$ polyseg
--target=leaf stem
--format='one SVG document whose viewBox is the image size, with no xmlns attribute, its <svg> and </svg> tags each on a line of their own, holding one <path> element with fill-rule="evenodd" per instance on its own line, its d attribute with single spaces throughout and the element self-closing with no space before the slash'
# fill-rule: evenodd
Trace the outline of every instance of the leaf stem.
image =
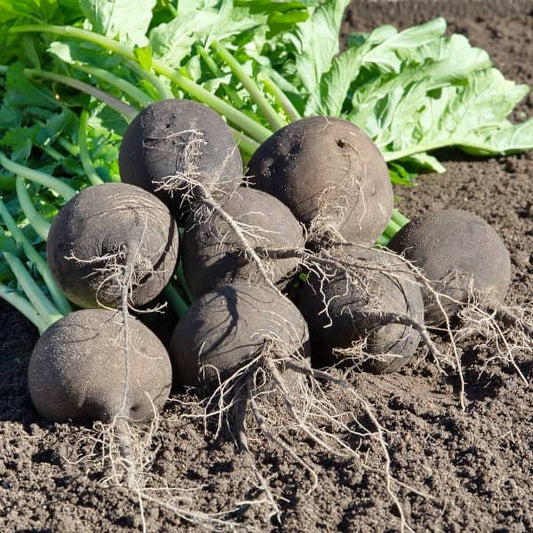
<svg viewBox="0 0 533 533">
<path fill-rule="evenodd" d="M 223 45 L 215 41 L 211 45 L 224 62 L 228 65 L 233 73 L 249 93 L 268 122 L 273 130 L 275 131 L 285 126 L 286 124 L 285 120 L 279 116 L 277 112 L 266 98 L 255 82 L 246 72 L 242 66 Z"/>
<path fill-rule="evenodd" d="M 154 59 L 151 64 L 154 72 L 167 78 L 177 86 L 194 98 L 208 105 L 255 140 L 262 142 L 268 138 L 272 132 L 232 106 L 185 76 L 158 60 Z M 135 60 L 135 55 L 132 49 L 112 39 L 93 32 L 70 26 L 38 25 L 21 25 L 10 29 L 10 33 L 41 32 L 53 33 L 57 35 L 84 40 L 102 47 L 119 55 L 128 60 Z"/>
<path fill-rule="evenodd" d="M 48 79 L 69 86 L 94 97 L 101 101 L 122 115 L 127 121 L 131 121 L 137 113 L 135 109 L 129 105 L 103 91 L 92 86 L 82 81 L 55 73 L 47 71 L 26 68 L 23 73 L 29 77 L 38 77 Z M 0 64 L 0 73 L 7 72 L 8 67 Z"/>
<path fill-rule="evenodd" d="M 383 246 L 387 246 L 392 239 L 401 228 L 411 221 L 397 209 L 394 209 L 391 218 L 383 232 L 376 242 L 376 244 Z"/>
<path fill-rule="evenodd" d="M 239 147 L 241 151 L 251 156 L 256 151 L 260 144 L 252 139 L 241 132 L 232 128 L 232 134 Z"/>
<path fill-rule="evenodd" d="M 19 203 L 24 214 L 35 231 L 45 242 L 47 240 L 50 227 L 50 223 L 43 218 L 37 211 L 31 200 L 29 193 L 26 187 L 24 178 L 19 176 L 16 180 L 16 190 Z"/>
<path fill-rule="evenodd" d="M 161 100 L 170 99 L 174 98 L 174 94 L 173 94 L 171 89 L 162 82 L 153 72 L 148 70 L 144 68 L 136 61 L 130 60 L 126 60 L 126 65 L 140 77 L 152 85 L 155 89 L 158 95 Z"/>
<path fill-rule="evenodd" d="M 52 324 L 64 316 L 58 310 L 48 299 L 32 277 L 20 259 L 14 255 L 3 251 L 3 256 L 24 292 L 37 313 L 41 316 L 48 326 Z"/>
<path fill-rule="evenodd" d="M 103 69 L 96 67 L 75 62 L 70 65 L 74 68 L 95 77 L 120 90 L 143 107 L 150 105 L 154 101 L 149 96 L 129 82 L 118 77 Z"/>
<path fill-rule="evenodd" d="M 12 161 L 1 152 L 0 153 L 0 164 L 6 169 L 16 175 L 19 175 L 29 180 L 42 185 L 54 191 L 68 201 L 78 193 L 74 188 L 57 178 L 45 173 L 19 164 Z"/>
<path fill-rule="evenodd" d="M 155 71 L 169 79 L 185 92 L 199 101 L 208 105 L 214 110 L 225 117 L 230 122 L 242 130 L 248 136 L 259 142 L 263 142 L 271 136 L 272 132 L 223 100 L 214 95 L 204 88 L 180 73 L 170 68 L 161 62 L 154 60 L 153 65 Z"/>
<path fill-rule="evenodd" d="M 261 72 L 257 78 L 264 84 L 266 90 L 274 97 L 278 104 L 283 110 L 291 122 L 301 119 L 301 115 L 293 105 L 291 101 L 278 85 L 265 73 Z"/>
<path fill-rule="evenodd" d="M 406 225 L 410 222 L 410 221 L 411 220 L 401 213 L 398 209 L 394 209 L 393 211 L 392 220 L 401 228 Z"/>
<path fill-rule="evenodd" d="M 208 52 L 203 46 L 197 47 L 198 52 L 209 68 L 214 75 L 218 78 L 222 79 L 225 75 L 223 71 L 221 70 Z M 243 107 L 243 101 L 234 89 L 226 84 L 222 82 L 221 84 L 222 88 L 226 94 L 229 99 L 237 109 Z"/>
<path fill-rule="evenodd" d="M 37 312 L 34 307 L 27 298 L 19 294 L 14 290 L 5 285 L 0 283 L 0 298 L 4 299 L 9 304 L 15 308 L 29 320 L 33 323 L 38 330 L 40 334 L 44 333 L 49 324 Z"/>
<path fill-rule="evenodd" d="M 15 221 L 11 216 L 7 208 L 2 200 L 0 200 L 0 216 L 14 240 L 21 245 L 28 260 L 33 263 L 42 277 L 46 285 L 55 304 L 64 316 L 71 311 L 71 306 L 56 283 L 45 260 L 34 248 L 17 225 Z M 51 315 L 58 311 L 55 307 L 50 304 L 48 311 Z M 43 305 L 43 309 L 47 306 Z"/>
<path fill-rule="evenodd" d="M 85 108 L 81 112 L 79 120 L 78 139 L 79 149 L 80 151 L 79 156 L 86 175 L 92 185 L 102 184 L 103 180 L 98 175 L 90 157 L 87 146 L 87 134 L 88 112 Z"/>
</svg>

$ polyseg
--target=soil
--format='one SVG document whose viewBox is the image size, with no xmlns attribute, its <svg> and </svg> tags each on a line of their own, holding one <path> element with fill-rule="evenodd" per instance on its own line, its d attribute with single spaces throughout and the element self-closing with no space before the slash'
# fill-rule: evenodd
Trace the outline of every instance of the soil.
<svg viewBox="0 0 533 533">
<path fill-rule="evenodd" d="M 259 531 L 399 531 L 401 526 L 398 510 L 386 486 L 384 452 L 375 439 L 352 436 L 352 445 L 359 445 L 357 460 L 334 458 L 296 432 L 288 433 L 296 452 L 317 471 L 319 482 L 310 494 L 311 480 L 304 467 L 252 429 L 250 439 L 258 470 L 280 500 L 283 526 L 270 519 L 249 456 L 237 452 L 234 442 L 224 434 L 216 440 L 199 419 L 183 419 L 182 414 L 200 411 L 187 405 L 198 398 L 193 394 L 177 393 L 162 414 L 145 459 L 151 462 L 149 485 L 168 489 L 150 492 L 163 503 L 144 502 L 143 513 L 135 494 L 113 480 L 96 428 L 47 423 L 37 416 L 27 394 L 26 369 L 38 333 L 22 316 L 0 300 L 0 466 L 0 531 L 78 532 L 140 531 L 144 523 L 147 531 L 203 531 L 209 526 L 187 521 L 186 509 L 212 514 L 238 508 L 235 514 L 217 517 Z M 365 398 L 382 428 L 390 457 L 391 489 L 400 503 L 408 525 L 415 531 L 524 532 L 533 530 L 533 397 L 515 369 L 473 339 L 460 344 L 465 378 L 466 409 L 460 408 L 458 374 L 446 367 L 442 373 L 433 359 L 420 350 L 417 359 L 392 376 L 350 375 L 360 397 Z M 440 154 L 448 171 L 443 175 L 424 175 L 412 189 L 396 189 L 404 213 L 413 214 L 446 207 L 464 208 L 483 217 L 498 230 L 511 253 L 513 278 L 508 300 L 532 312 L 533 294 L 533 153 L 484 160 L 450 152 Z M 507 78 L 533 85 L 533 11 L 509 17 L 461 13 L 461 18 L 448 17 L 450 30 L 466 34 L 472 43 L 486 49 Z M 347 11 L 344 32 L 367 29 L 386 21 L 402 27 L 424 20 L 425 12 L 403 10 L 403 19 L 366 13 L 364 19 L 353 9 Z M 323 390 L 340 411 L 349 408 L 349 398 L 337 387 L 328 384 Z M 531 381 L 533 370 L 531 353 L 516 360 L 521 373 Z M 376 431 L 375 422 L 361 411 L 360 429 Z M 531 95 L 520 105 L 519 113 L 533 115 L 533 99 Z M 276 424 L 283 427 L 291 422 L 280 407 Z M 244 500 L 256 500 L 253 504 L 243 505 Z"/>
</svg>

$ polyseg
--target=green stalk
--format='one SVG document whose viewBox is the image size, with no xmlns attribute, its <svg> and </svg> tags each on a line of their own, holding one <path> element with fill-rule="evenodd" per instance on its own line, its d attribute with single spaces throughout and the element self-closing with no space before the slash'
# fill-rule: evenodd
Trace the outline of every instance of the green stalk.
<svg viewBox="0 0 533 533">
<path fill-rule="evenodd" d="M 390 241 L 390 239 L 382 234 L 377 240 L 376 239 L 375 245 L 383 247 L 387 246 Z"/>
<path fill-rule="evenodd" d="M 387 246 L 392 239 L 400 229 L 408 223 L 409 223 L 409 219 L 402 214 L 398 209 L 394 209 L 390 220 L 383 232 L 376 242 L 376 244 L 383 246 Z"/>
<path fill-rule="evenodd" d="M 386 230 L 386 231 L 393 236 L 394 235 L 401 229 L 401 226 L 396 223 L 394 219 L 394 217 L 393 216 L 387 225 Z"/>
<path fill-rule="evenodd" d="M 63 160 L 65 156 L 51 146 L 42 145 L 38 145 L 40 149 L 48 155 L 53 159 L 57 161 L 61 161 Z"/>
<path fill-rule="evenodd" d="M 68 301 L 61 291 L 52 275 L 48 266 L 45 260 L 34 248 L 17 225 L 11 216 L 7 208 L 2 200 L 0 200 L 0 216 L 14 240 L 21 245 L 28 260 L 34 264 L 46 285 L 55 304 L 64 316 L 72 310 Z M 53 306 L 49 309 L 57 311 Z"/>
<path fill-rule="evenodd" d="M 171 2 L 167 1 L 164 2 L 164 7 L 170 12 L 172 17 L 175 18 L 177 15 L 177 9 L 173 6 Z"/>
<path fill-rule="evenodd" d="M 143 107 L 146 107 L 154 101 L 142 91 L 130 83 L 101 68 L 77 63 L 72 63 L 73 67 L 97 78 L 105 82 L 111 86 L 119 89 Z"/>
<path fill-rule="evenodd" d="M 246 72 L 242 66 L 223 45 L 217 42 L 213 42 L 212 45 L 216 52 L 229 67 L 234 74 L 250 94 L 260 110 L 269 123 L 274 132 L 286 125 L 285 119 L 281 118 L 259 88 L 256 83 Z"/>
<path fill-rule="evenodd" d="M 36 326 L 40 334 L 44 333 L 48 326 L 48 323 L 38 314 L 33 306 L 28 299 L 19 294 L 4 284 L 0 284 L 0 298 L 4 299 L 9 304 L 15 308 Z"/>
<path fill-rule="evenodd" d="M 218 66 L 211 56 L 203 46 L 198 46 L 197 49 L 200 55 L 204 61 L 207 65 L 210 71 L 218 78 L 224 77 L 224 73 Z"/>
<path fill-rule="evenodd" d="M 292 122 L 301 119 L 301 116 L 287 96 L 273 80 L 262 71 L 257 78 L 261 81 L 265 87 L 265 88 L 274 98 L 290 120 Z"/>
<path fill-rule="evenodd" d="M 158 60 L 153 59 L 152 66 L 154 72 L 167 78 L 185 92 L 194 98 L 208 105 L 255 140 L 261 142 L 269 138 L 272 132 L 205 89 L 198 84 Z M 135 55 L 132 49 L 110 38 L 82 29 L 69 26 L 37 25 L 22 25 L 10 29 L 10 33 L 39 32 L 45 32 L 70 38 L 80 39 L 95 44 L 115 53 L 128 60 L 136 60 Z"/>
<path fill-rule="evenodd" d="M 88 113 L 86 109 L 83 109 L 80 115 L 79 122 L 78 139 L 79 149 L 80 151 L 79 156 L 86 175 L 92 185 L 96 185 L 104 183 L 97 173 L 95 168 L 92 163 L 87 146 L 87 131 Z"/>
<path fill-rule="evenodd" d="M 247 136 L 243 133 L 239 131 L 232 128 L 232 134 L 239 147 L 241 151 L 251 156 L 256 151 L 260 144 Z"/>
<path fill-rule="evenodd" d="M 28 68 L 24 70 L 25 75 L 29 77 L 38 77 L 51 80 L 69 86 L 94 97 L 116 111 L 123 116 L 127 121 L 131 121 L 137 114 L 137 110 L 127 104 L 103 91 L 92 86 L 82 81 L 51 72 Z M 9 67 L 2 65 L 0 68 L 0 73 L 6 73 Z"/>
<path fill-rule="evenodd" d="M 59 137 L 57 141 L 69 154 L 75 157 L 79 156 L 79 147 L 75 145 L 63 137 Z"/>
<path fill-rule="evenodd" d="M 154 73 L 142 67 L 137 61 L 133 61 L 127 60 L 126 65 L 140 77 L 152 85 L 155 89 L 159 96 L 161 100 L 169 99 L 173 99 L 174 95 L 169 87 L 164 84 Z"/>
<path fill-rule="evenodd" d="M 187 311 L 189 307 L 177 289 L 170 283 L 167 286 L 164 291 L 167 298 L 175 313 L 181 318 Z"/>
<path fill-rule="evenodd" d="M 243 130 L 245 134 L 259 142 L 263 142 L 271 136 L 272 132 L 246 115 L 211 93 L 190 79 L 165 65 L 164 63 L 154 60 L 154 70 L 169 79 L 185 92 L 199 101 L 206 104 L 220 114 L 226 117 L 227 120 Z"/>
<path fill-rule="evenodd" d="M 59 179 L 43 172 L 35 170 L 12 161 L 1 152 L 0 153 L 0 164 L 7 170 L 26 179 L 42 185 L 54 191 L 67 201 L 74 197 L 77 193 L 77 191 L 69 185 L 63 182 Z"/>
<path fill-rule="evenodd" d="M 47 240 L 50 227 L 50 223 L 43 218 L 36 210 L 32 202 L 28 191 L 26 187 L 24 178 L 18 177 L 16 180 L 16 190 L 19 203 L 24 214 L 35 231 L 45 242 Z"/>
<path fill-rule="evenodd" d="M 197 48 L 198 52 L 208 67 L 215 77 L 219 78 L 223 78 L 225 74 L 218 66 L 211 56 L 203 46 L 198 46 Z M 226 95 L 236 108 L 241 108 L 243 104 L 243 100 L 239 96 L 235 90 L 224 83 L 221 84 L 222 88 Z"/>
<path fill-rule="evenodd" d="M 409 147 L 402 150 L 387 152 L 382 152 L 385 159 L 388 162 L 401 159 L 407 157 L 422 153 L 431 152 L 443 148 L 454 146 L 459 146 L 485 152 L 487 151 L 487 146 L 471 143 L 465 144 L 465 139 L 463 138 L 454 139 L 450 137 L 438 142 L 415 145 Z"/>
<path fill-rule="evenodd" d="M 406 225 L 411 221 L 397 209 L 393 210 L 392 220 L 401 228 Z"/>
<path fill-rule="evenodd" d="M 48 299 L 44 293 L 31 276 L 21 260 L 17 257 L 4 251 L 3 255 L 6 261 L 26 295 L 29 301 L 34 307 L 36 312 L 41 316 L 48 326 L 52 324 L 64 316 L 58 310 Z"/>
</svg>

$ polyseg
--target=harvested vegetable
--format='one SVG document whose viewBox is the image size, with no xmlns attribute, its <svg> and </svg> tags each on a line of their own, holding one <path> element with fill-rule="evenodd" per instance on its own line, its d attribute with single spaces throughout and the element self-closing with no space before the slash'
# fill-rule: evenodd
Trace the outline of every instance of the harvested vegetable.
<svg viewBox="0 0 533 533">
<path fill-rule="evenodd" d="M 223 381 L 233 374 L 243 370 L 253 359 L 260 367 L 264 358 L 274 357 L 281 365 L 285 359 L 298 359 L 308 354 L 309 342 L 307 325 L 295 305 L 280 293 L 267 286 L 238 281 L 232 284 L 223 285 L 205 294 L 194 303 L 179 322 L 173 334 L 170 346 L 170 354 L 175 374 L 175 383 L 181 385 L 213 387 L 219 379 Z"/>
<path fill-rule="evenodd" d="M 150 420 L 159 412 L 167 399 L 172 381 L 172 372 L 168 353 L 157 337 L 139 321 L 133 318 L 128 319 L 128 334 L 126 338 L 120 313 L 111 310 L 91 309 L 75 311 L 54 324 L 40 337 L 31 356 L 28 374 L 28 383 L 32 402 L 41 416 L 53 421 L 99 421 L 110 422 L 119 416 L 135 421 Z M 126 340 L 128 348 L 126 358 L 122 348 Z"/>
<path fill-rule="evenodd" d="M 240 185 L 243 173 L 243 165 L 241 155 L 227 125 L 219 115 L 207 106 L 193 101 L 181 99 L 170 99 L 154 103 L 144 109 L 131 123 L 124 134 L 119 153 L 119 163 L 122 182 L 133 184 L 154 193 L 168 204 L 173 203 L 175 216 L 188 208 L 188 202 L 194 199 L 194 187 L 200 186 L 212 191 L 215 199 L 222 201 Z"/>
<path fill-rule="evenodd" d="M 321 366 L 341 362 L 378 373 L 397 371 L 412 357 L 420 341 L 419 331 L 424 327 L 424 307 L 421 292 L 416 279 L 405 264 L 391 254 L 375 250 L 355 250 L 337 252 L 337 259 L 349 259 L 354 265 L 350 271 L 327 268 L 324 277 L 310 271 L 298 306 L 309 324 L 314 362 Z"/>
<path fill-rule="evenodd" d="M 511 281 L 511 263 L 509 253 L 501 238 L 493 228 L 479 216 L 465 211 L 454 209 L 448 209 L 415 217 L 399 231 L 389 244 L 391 249 L 403 255 L 420 269 L 429 282 L 432 290 L 424 289 L 423 293 L 426 311 L 426 323 L 434 325 L 439 325 L 452 316 L 474 296 L 484 302 L 497 305 L 503 302 Z"/>
<path fill-rule="evenodd" d="M 304 247 L 304 238 L 301 226 L 288 208 L 273 196 L 252 188 L 240 187 L 224 205 L 224 211 L 234 221 L 233 228 L 218 214 L 214 214 L 205 221 L 197 221 L 193 215 L 186 220 L 182 244 L 183 254 L 182 258 L 185 278 L 193 293 L 198 297 L 218 285 L 230 283 L 237 279 L 246 280 L 252 283 L 262 280 L 255 263 L 243 252 L 241 239 L 234 233 L 235 227 L 247 238 L 251 246 L 272 249 L 298 249 Z M 289 274 L 297 268 L 299 263 L 298 258 L 265 259 L 265 267 L 273 283 L 282 284 L 289 279 Z"/>
<path fill-rule="evenodd" d="M 47 243 L 47 260 L 54 278 L 71 301 L 82 307 L 119 306 L 126 285 L 128 303 L 134 307 L 146 304 L 158 296 L 169 282 L 176 264 L 178 252 L 178 233 L 176 224 L 165 205 L 154 196 L 135 186 L 119 183 L 113 184 L 109 183 L 86 188 L 66 204 L 54 219 Z"/>
<path fill-rule="evenodd" d="M 318 238 L 326 236 L 359 244 L 372 245 L 385 228 L 392 215 L 393 195 L 387 166 L 380 151 L 367 135 L 355 125 L 346 121 L 329 117 L 313 117 L 296 121 L 278 131 L 257 149 L 249 163 L 247 172 L 251 177 L 254 186 L 275 196 L 288 206 L 298 219 L 309 227 L 310 234 Z"/>
<path fill-rule="evenodd" d="M 431 151 L 450 145 L 475 154 L 506 154 L 533 147 L 533 120 L 514 125 L 506 119 L 527 90 L 504 79 L 484 54 L 461 36 L 446 37 L 442 18 L 399 33 L 389 26 L 348 37 L 348 48 L 339 54 L 338 32 L 347 0 L 258 2 L 195 0 L 177 3 L 150 1 L 134 10 L 126 0 L 69 2 L 31 2 L 23 0 L 1 17 L 10 23 L 9 45 L 0 51 L 6 76 L 0 119 L 3 197 L 0 212 L 5 228 L 1 251 L 6 261 L 0 294 L 27 315 L 43 333 L 42 342 L 79 316 L 58 291 L 58 284 L 77 305 L 118 307 L 115 340 L 102 336 L 103 347 L 87 345 L 87 363 L 107 371 L 87 406 L 96 405 L 95 414 L 82 410 L 78 419 L 149 419 L 148 406 L 130 394 L 130 370 L 137 372 L 130 338 L 138 324 L 129 315 L 129 309 L 149 302 L 171 278 L 177 257 L 177 229 L 167 209 L 154 208 L 147 217 L 124 197 L 119 209 L 98 197 L 108 182 L 122 178 L 162 197 L 180 224 L 187 214 L 189 239 L 197 229 L 200 248 L 204 243 L 203 231 L 222 222 L 223 230 L 204 237 L 218 264 L 229 263 L 214 279 L 192 262 L 184 268 L 197 296 L 210 289 L 185 312 L 190 295 L 179 268 L 166 292 L 181 317 L 171 342 L 176 385 L 203 386 L 213 393 L 204 404 L 213 409 L 205 416 L 234 414 L 231 428 L 241 449 L 248 450 L 245 412 L 250 412 L 264 435 L 307 470 L 316 487 L 316 472 L 291 449 L 291 438 L 302 435 L 324 450 L 355 458 L 354 439 L 361 437 L 359 420 L 329 402 L 322 383 L 339 385 L 364 412 L 385 455 L 387 488 L 406 531 L 406 521 L 394 490 L 384 433 L 368 404 L 345 379 L 310 366 L 307 325 L 297 308 L 283 294 L 285 278 L 297 264 L 308 273 L 301 306 L 311 325 L 315 361 L 344 357 L 371 371 L 395 371 L 411 357 L 422 336 L 428 346 L 418 283 L 406 270 L 406 262 L 376 259 L 373 252 L 337 256 L 335 243 L 386 244 L 403 221 L 394 207 L 390 182 L 411 183 L 419 170 L 444 170 Z M 251 156 L 249 171 L 259 190 L 249 194 L 266 200 L 265 191 L 271 192 L 297 215 L 283 223 L 261 201 L 254 209 L 246 197 L 234 200 L 241 179 L 242 159 Z M 61 392 L 69 371 L 46 362 L 46 350 L 30 379 L 37 408 L 47 417 L 46 395 L 37 380 L 40 368 L 49 366 L 48 381 Z M 258 472 L 258 484 L 275 516 L 281 517 L 275 494 Z M 275 428 L 275 395 L 293 421 L 289 428 Z M 92 199 L 79 224 L 64 221 L 86 197 Z M 50 419 L 77 418 L 77 410 L 51 408 Z M 296 219 L 306 225 L 314 253 L 306 249 Z M 53 279 L 40 257 L 47 239 Z M 290 391 L 287 369 L 305 377 Z M 307 277 L 305 273 L 288 290 L 293 296 Z M 91 221 L 108 218 L 105 231 Z M 24 265 L 24 255 L 38 270 L 38 275 Z M 89 328 L 98 340 L 100 321 Z M 71 401 L 80 406 L 78 384 Z M 167 392 L 169 379 L 155 384 Z M 57 351 L 62 362 L 69 344 Z M 76 380 L 84 369 L 73 365 Z M 290 225 L 295 235 L 281 235 Z M 141 506 L 146 494 L 136 490 Z M 112 386 L 122 382 L 121 396 Z M 113 370 L 105 365 L 121 361 Z"/>
</svg>

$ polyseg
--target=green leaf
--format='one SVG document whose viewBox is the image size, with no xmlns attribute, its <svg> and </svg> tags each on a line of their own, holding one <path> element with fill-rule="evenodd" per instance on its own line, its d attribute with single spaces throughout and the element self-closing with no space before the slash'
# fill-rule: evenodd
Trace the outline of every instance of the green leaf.
<svg viewBox="0 0 533 533">
<path fill-rule="evenodd" d="M 192 54 L 195 45 L 199 44 L 206 48 L 214 41 L 224 42 L 233 37 L 240 37 L 247 32 L 247 42 L 262 34 L 258 31 L 261 25 L 266 23 L 268 17 L 264 14 L 251 15 L 247 9 L 234 7 L 232 0 L 190 0 L 185 3 L 180 2 L 177 16 L 170 22 L 161 24 L 150 32 L 150 41 L 152 46 L 154 57 L 163 61 L 172 68 L 178 68 L 186 57 Z"/>
<path fill-rule="evenodd" d="M 11 150 L 11 157 L 14 161 L 21 162 L 25 162 L 29 157 L 35 137 L 39 129 L 39 126 L 25 127 L 20 127 L 12 128 L 6 132 L 0 140 L 0 145 L 9 147 Z"/>
<path fill-rule="evenodd" d="M 357 45 L 349 48 L 339 56 L 335 57 L 329 70 L 322 75 L 319 86 L 310 95 L 305 112 L 307 116 L 317 115 L 334 116 L 340 115 L 349 90 L 350 86 L 357 77 L 366 58 L 368 51 L 380 44 L 385 40 L 396 34 L 396 30 L 390 26 L 383 26 L 366 35 L 361 35 L 357 41 Z"/>
<path fill-rule="evenodd" d="M 301 81 L 301 85 L 310 93 L 315 92 L 324 73 L 329 70 L 333 59 L 339 52 L 339 31 L 345 8 L 349 4 L 349 0 L 327 0 L 321 4 L 307 21 L 297 26 L 295 34 L 288 37 L 295 48 L 296 59 L 295 64 L 297 74 Z"/>
<path fill-rule="evenodd" d="M 468 84 L 445 87 L 430 97 L 423 98 L 417 97 L 418 105 L 408 99 L 398 104 L 388 126 L 387 134 L 379 136 L 386 157 L 389 161 L 422 152 L 426 152 L 447 146 L 457 146 L 471 153 L 482 155 L 506 154 L 533 149 L 533 119 L 517 124 L 510 123 L 506 118 L 515 106 L 528 93 L 528 88 L 505 79 L 497 69 L 489 69 L 473 73 L 468 80 Z"/>
<path fill-rule="evenodd" d="M 442 18 L 438 18 L 423 24 L 413 27 L 399 33 L 395 32 L 368 53 L 365 59 L 366 62 L 375 64 L 379 66 L 380 70 L 387 71 L 399 72 L 407 59 L 410 62 L 422 60 L 429 56 L 434 58 L 439 56 L 435 52 L 435 47 L 439 47 L 441 38 L 446 30 L 446 21 Z M 390 31 L 391 26 L 387 26 L 387 31 Z"/>
<path fill-rule="evenodd" d="M 0 0 L 0 23 L 15 19 L 20 19 L 35 22 L 48 22 L 52 20 L 58 8 L 56 0 Z"/>
<path fill-rule="evenodd" d="M 435 157 L 426 153 L 419 153 L 403 158 L 400 161 L 404 166 L 413 167 L 418 171 L 434 172 L 439 173 L 444 173 L 446 169 Z"/>
<path fill-rule="evenodd" d="M 60 111 L 60 112 L 53 115 L 47 120 L 44 126 L 39 129 L 36 138 L 36 142 L 42 145 L 50 145 L 62 134 L 67 131 L 72 135 L 76 128 L 77 118 L 72 111 L 65 108 Z"/>
<path fill-rule="evenodd" d="M 4 100 L 3 105 L 13 108 L 23 109 L 29 106 L 36 106 L 52 110 L 57 109 L 58 105 L 50 91 L 46 89 L 40 89 L 35 85 L 27 80 L 24 74 L 24 66 L 19 63 L 15 63 L 9 67 L 7 74 L 7 84 L 6 82 L 7 91 Z"/>
<path fill-rule="evenodd" d="M 138 46 L 134 48 L 134 52 L 135 56 L 141 67 L 149 71 L 151 70 L 152 66 L 152 58 L 153 60 L 152 52 L 152 48 L 150 44 L 142 47 Z"/>
<path fill-rule="evenodd" d="M 80 6 L 84 14 L 90 22 L 94 31 L 113 38 L 117 38 L 122 42 L 129 45 L 145 46 L 147 42 L 146 34 L 152 18 L 152 8 L 156 5 L 156 0 L 80 0 Z"/>
</svg>

